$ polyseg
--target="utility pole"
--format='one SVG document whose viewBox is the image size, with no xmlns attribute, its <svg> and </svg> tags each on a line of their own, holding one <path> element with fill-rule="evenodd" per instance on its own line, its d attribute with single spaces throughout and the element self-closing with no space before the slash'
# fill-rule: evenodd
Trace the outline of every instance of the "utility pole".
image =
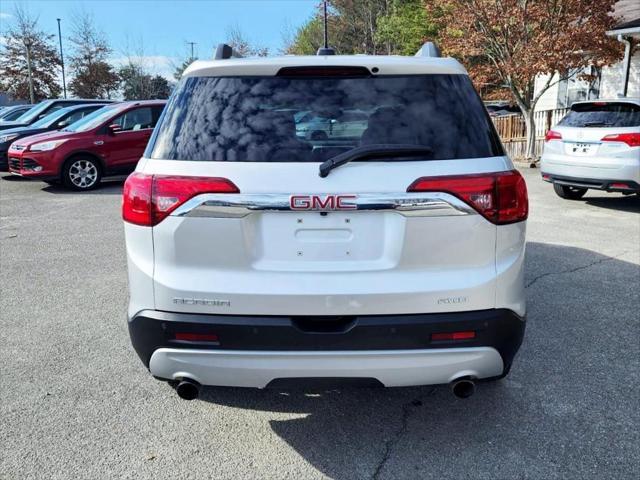
<svg viewBox="0 0 640 480">
<path fill-rule="evenodd" d="M 66 87 L 65 70 L 63 52 L 61 33 L 61 19 L 57 17 L 59 39 L 60 53 L 62 71 L 63 91 L 64 97 L 66 100 L 67 96 Z"/>
<path fill-rule="evenodd" d="M 190 59 L 193 60 L 195 59 L 194 54 L 194 45 L 197 43 L 195 42 L 185 42 L 191 46 L 191 55 Z"/>
<path fill-rule="evenodd" d="M 30 99 L 30 104 L 35 104 L 34 90 L 33 87 L 32 69 L 31 64 L 31 54 L 30 50 L 32 45 L 31 40 L 27 38 L 24 43 L 25 43 L 26 53 L 27 58 L 28 76 L 29 87 Z"/>
</svg>

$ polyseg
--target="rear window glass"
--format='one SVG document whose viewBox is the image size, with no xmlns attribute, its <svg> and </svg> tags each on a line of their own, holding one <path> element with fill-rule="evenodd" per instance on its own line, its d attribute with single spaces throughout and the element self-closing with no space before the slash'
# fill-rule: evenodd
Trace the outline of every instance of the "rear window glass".
<svg viewBox="0 0 640 480">
<path fill-rule="evenodd" d="M 425 157 L 433 159 L 453 159 L 486 157 L 504 155 L 492 124 L 468 77 L 464 75 L 437 75 L 361 77 L 353 78 L 319 77 L 188 77 L 180 83 L 166 107 L 164 116 L 149 144 L 146 156 L 157 159 L 210 161 L 285 162 L 319 162 L 359 146 L 375 144 L 397 144 L 427 146 L 433 151 Z"/>
<path fill-rule="evenodd" d="M 569 112 L 558 124 L 562 126 L 577 127 L 631 127 L 640 126 L 640 106 L 631 103 L 623 102 L 613 102 L 609 103 L 599 102 L 587 103 L 574 104 Z"/>
</svg>

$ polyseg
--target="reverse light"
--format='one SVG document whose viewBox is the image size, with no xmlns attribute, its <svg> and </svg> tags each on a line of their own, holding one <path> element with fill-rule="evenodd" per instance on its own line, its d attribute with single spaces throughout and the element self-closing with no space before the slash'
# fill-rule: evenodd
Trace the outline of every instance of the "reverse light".
<svg viewBox="0 0 640 480">
<path fill-rule="evenodd" d="M 201 177 L 150 175 L 134 172 L 127 179 L 124 186 L 122 211 L 124 220 L 130 223 L 145 226 L 153 226 L 159 223 L 178 207 L 196 195 L 207 193 L 239 193 L 238 189 L 229 179 L 214 177 Z"/>
<path fill-rule="evenodd" d="M 465 340 L 474 339 L 476 335 L 474 331 L 461 331 L 457 332 L 451 332 L 435 333 L 431 334 L 431 341 L 448 341 Z"/>
<path fill-rule="evenodd" d="M 640 146 L 640 132 L 636 133 L 629 133 L 611 134 L 607 135 L 600 140 L 603 142 L 620 142 L 625 143 L 631 147 L 636 147 Z"/>
<path fill-rule="evenodd" d="M 471 206 L 493 224 L 508 224 L 525 220 L 528 216 L 528 200 L 526 184 L 523 177 L 515 170 L 511 171 L 484 174 L 432 177 L 423 177 L 416 180 L 406 191 L 411 192 L 423 192 L 428 191 L 448 193 L 457 197 Z"/>
<path fill-rule="evenodd" d="M 547 142 L 551 140 L 560 140 L 562 139 L 562 135 L 558 132 L 553 130 L 548 130 L 545 136 L 545 142 Z"/>
<path fill-rule="evenodd" d="M 67 141 L 67 139 L 60 139 L 62 140 L 57 140 L 38 143 L 31 145 L 29 148 L 30 151 L 35 152 L 49 151 L 54 149 L 61 145 Z"/>
</svg>

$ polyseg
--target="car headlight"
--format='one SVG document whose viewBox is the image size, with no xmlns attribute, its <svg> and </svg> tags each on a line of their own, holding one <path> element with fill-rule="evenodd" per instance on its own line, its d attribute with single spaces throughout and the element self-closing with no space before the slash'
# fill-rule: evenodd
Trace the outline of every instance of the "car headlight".
<svg viewBox="0 0 640 480">
<path fill-rule="evenodd" d="M 19 137 L 19 134 L 9 134 L 1 136 L 0 137 L 0 143 L 7 143 Z"/>
<path fill-rule="evenodd" d="M 48 151 L 52 150 L 56 148 L 68 140 L 66 138 L 61 140 L 47 141 L 48 142 L 37 143 L 30 146 L 29 150 L 33 152 Z"/>
</svg>

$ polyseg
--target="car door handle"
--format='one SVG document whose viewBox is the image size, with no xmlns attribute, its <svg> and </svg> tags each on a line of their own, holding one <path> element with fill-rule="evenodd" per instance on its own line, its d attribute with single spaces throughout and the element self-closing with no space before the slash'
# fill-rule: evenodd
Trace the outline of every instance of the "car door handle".
<svg viewBox="0 0 640 480">
<path fill-rule="evenodd" d="M 94 145 L 103 145 L 104 143 L 104 141 L 100 140 L 96 140 L 98 141 L 94 141 Z"/>
</svg>

